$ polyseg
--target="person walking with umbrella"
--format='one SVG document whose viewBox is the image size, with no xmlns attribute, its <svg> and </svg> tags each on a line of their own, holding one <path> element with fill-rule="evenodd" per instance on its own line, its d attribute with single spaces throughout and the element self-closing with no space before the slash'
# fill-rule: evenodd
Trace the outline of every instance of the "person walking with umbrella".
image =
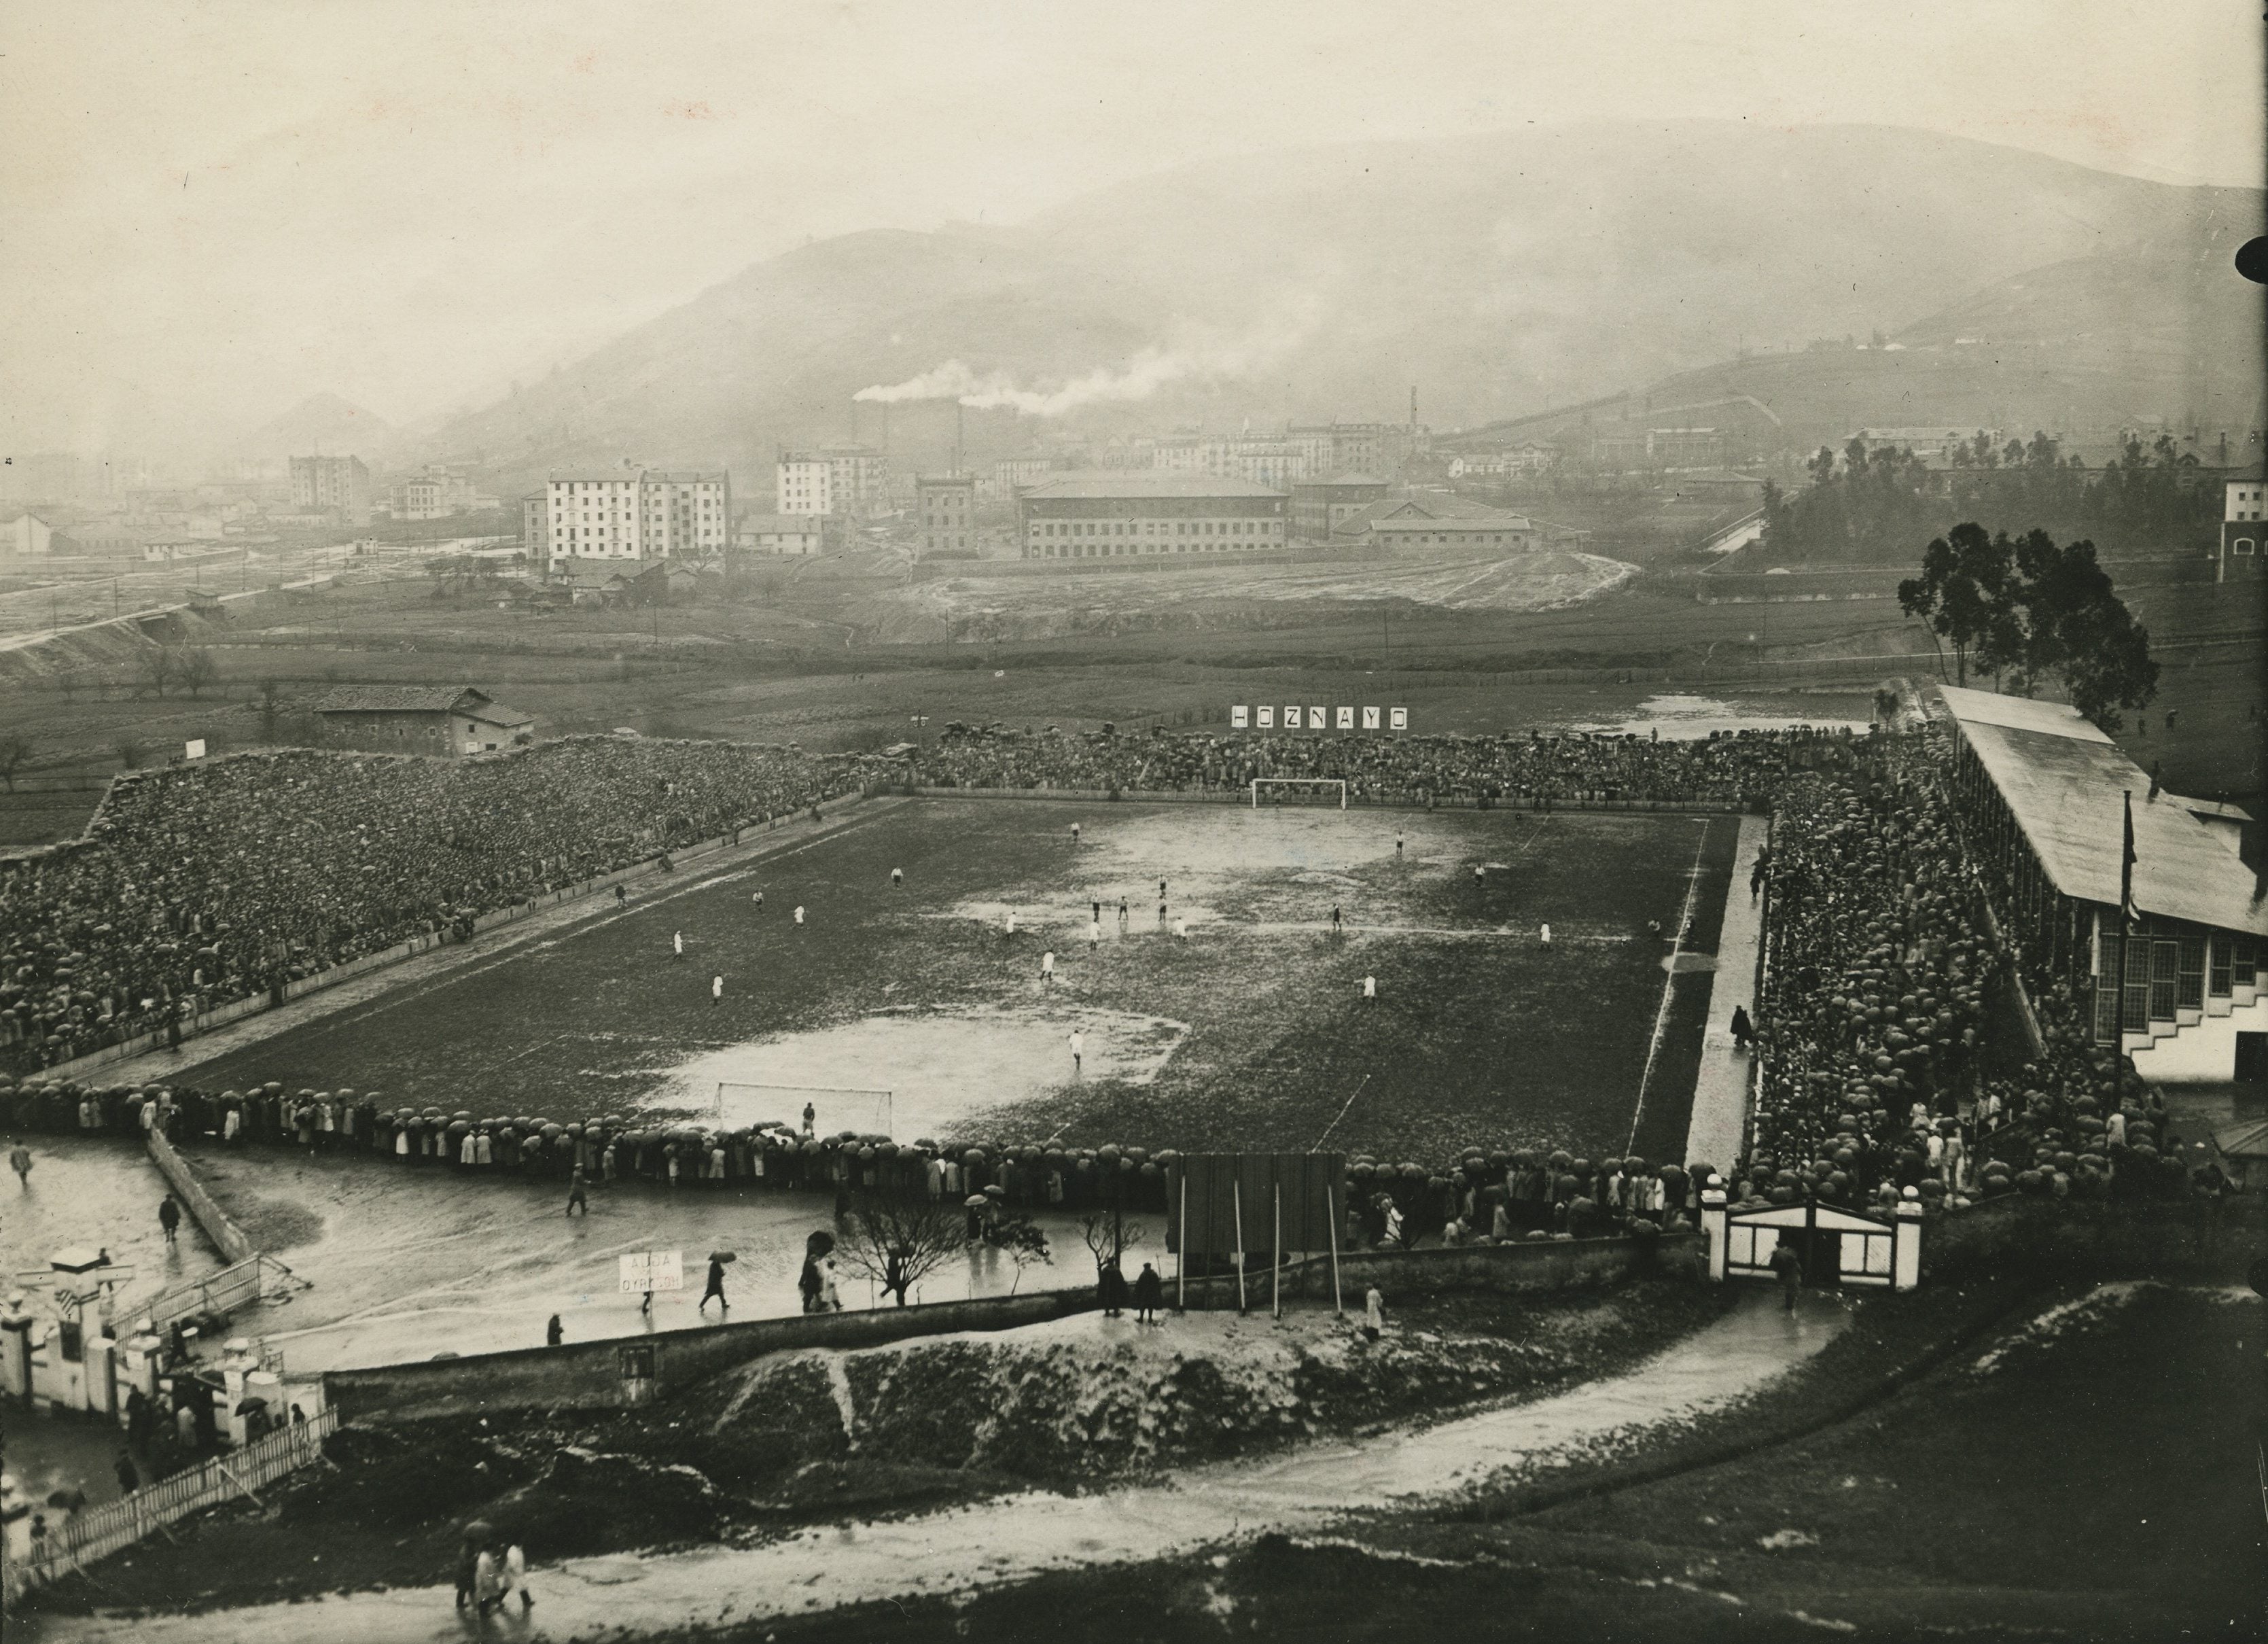
<svg viewBox="0 0 2268 1644">
<path fill-rule="evenodd" d="M 1100 1278 L 1099 1293 L 1104 1314 L 1107 1318 L 1121 1317 L 1128 1299 L 1128 1283 L 1117 1259 L 1114 1257 L 1105 1265 Z"/>
<path fill-rule="evenodd" d="M 180 1208 L 173 1195 L 169 1192 L 162 1199 L 158 1213 L 166 1243 L 170 1247 L 177 1244 L 177 1234 L 181 1216 Z"/>
<path fill-rule="evenodd" d="M 705 1314 L 705 1308 L 711 1298 L 718 1301 L 721 1312 L 729 1314 L 729 1304 L 725 1294 L 725 1272 L 726 1264 L 735 1259 L 734 1253 L 727 1251 L 716 1251 L 711 1253 L 709 1262 L 706 1287 L 696 1311 Z"/>
</svg>

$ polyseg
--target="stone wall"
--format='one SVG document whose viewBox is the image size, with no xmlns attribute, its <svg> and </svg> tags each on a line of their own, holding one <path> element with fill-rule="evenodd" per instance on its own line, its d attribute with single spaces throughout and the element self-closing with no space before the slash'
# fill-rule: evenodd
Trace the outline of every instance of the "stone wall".
<svg viewBox="0 0 2268 1644">
<path fill-rule="evenodd" d="M 325 1399 L 353 1421 L 396 1421 L 520 1409 L 600 1409 L 630 1407 L 666 1398 L 768 1354 L 819 1348 L 851 1351 L 920 1337 L 1013 1329 L 1094 1309 L 1094 1293 L 1083 1290 L 887 1308 L 865 1312 L 744 1321 L 690 1330 L 325 1374 Z M 1389 1307 L 1415 1297 L 1462 1289 L 1539 1294 L 1572 1287 L 1609 1285 L 1649 1273 L 1698 1276 L 1702 1235 L 1684 1233 L 1651 1241 L 1610 1239 L 1544 1242 L 1464 1250 L 1349 1254 L 1340 1262 L 1340 1284 L 1349 1309 L 1360 1309 L 1366 1289 L 1375 1284 Z M 1286 1265 L 1282 1290 L 1287 1298 L 1331 1299 L 1330 1262 L 1324 1257 Z M 1233 1275 L 1189 1281 L 1190 1307 L 1232 1308 L 1238 1301 Z M 1247 1279 L 1248 1305 L 1263 1309 L 1270 1302 L 1268 1274 Z M 1164 1299 L 1174 1306 L 1181 1286 L 1168 1279 Z"/>
</svg>

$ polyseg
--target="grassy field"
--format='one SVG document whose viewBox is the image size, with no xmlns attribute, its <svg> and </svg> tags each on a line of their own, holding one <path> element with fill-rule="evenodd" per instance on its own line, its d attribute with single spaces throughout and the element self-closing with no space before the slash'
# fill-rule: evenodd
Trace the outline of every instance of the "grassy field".
<svg viewBox="0 0 2268 1644">
<path fill-rule="evenodd" d="M 556 1117 L 706 1106 L 721 1082 L 891 1088 L 898 1135 L 1305 1149 L 1319 1142 L 1431 1161 L 1464 1145 L 1552 1144 L 1587 1154 L 1626 1151 L 1663 984 L 1667 940 L 1648 935 L 1649 919 L 1672 929 L 1696 872 L 1705 945 L 1722 902 L 1736 829 L 1733 817 L 1077 805 L 1049 801 L 900 801 L 849 814 L 837 833 L 686 884 L 487 966 L 362 1005 L 182 1073 L 204 1085 L 379 1087 L 391 1101 Z M 1657 1157 L 1682 1146 L 1701 1036 L 1697 996 L 1683 991 L 1653 1071 L 1638 1152 Z M 801 1096 L 747 1095 L 725 1109 L 732 1122 L 797 1117 Z M 820 1095 L 821 1128 L 867 1128 L 871 1103 Z M 1173 919 L 1190 922 L 1186 942 L 1156 930 L 1160 878 Z M 1086 1036 L 1085 1065 L 1075 1076 L 1067 1042 L 1074 1028 Z M 1089 950 L 1093 901 L 1104 902 L 1103 940 Z M 1057 980 L 1042 983 L 1041 954 L 1057 954 Z"/>
</svg>

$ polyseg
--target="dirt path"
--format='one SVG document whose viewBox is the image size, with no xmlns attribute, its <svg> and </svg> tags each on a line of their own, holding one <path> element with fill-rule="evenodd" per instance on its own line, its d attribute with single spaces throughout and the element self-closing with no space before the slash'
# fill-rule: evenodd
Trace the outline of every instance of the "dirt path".
<svg viewBox="0 0 2268 1644">
<path fill-rule="evenodd" d="M 1314 1529 L 1348 1509 L 1447 1493 L 1489 1474 L 1538 1461 L 1615 1432 L 1724 1407 L 1823 1348 L 1846 1321 L 1834 1301 L 1809 1295 L 1795 1316 L 1782 1313 L 1777 1292 L 1756 1287 L 1722 1320 L 1629 1372 L 1552 1397 L 1356 1443 L 1311 1447 L 1271 1460 L 1193 1470 L 1171 1485 L 1132 1486 L 1072 1498 L 1035 1493 L 892 1522 L 857 1523 L 805 1531 L 761 1547 L 576 1560 L 534 1573 L 534 1612 L 492 1621 L 490 1635 L 527 1640 L 585 1640 L 719 1626 L 916 1595 L 930 1596 L 1020 1581 L 1058 1568 L 1137 1561 L 1278 1529 Z M 352 1638 L 363 1644 L 441 1644 L 472 1633 L 438 1586 L 182 1617 L 34 1617 L 18 1634 L 38 1644 L 298 1644 L 313 1635 Z"/>
<path fill-rule="evenodd" d="M 1705 1161 L 1727 1170 L 1739 1155 L 1745 1132 L 1752 1057 L 1734 1048 L 1730 1029 L 1731 1013 L 1735 1005 L 1751 1006 L 1761 936 L 1761 903 L 1748 895 L 1748 881 L 1769 837 L 1769 822 L 1763 817 L 1743 816 L 1727 892 L 1714 971 L 1711 983 L 1702 1054 L 1695 1090 L 1683 1159 Z"/>
</svg>

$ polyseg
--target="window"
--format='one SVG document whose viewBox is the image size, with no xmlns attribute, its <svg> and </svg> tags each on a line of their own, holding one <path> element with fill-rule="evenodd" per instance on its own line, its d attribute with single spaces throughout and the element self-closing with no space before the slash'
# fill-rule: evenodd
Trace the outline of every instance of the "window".
<svg viewBox="0 0 2268 1644">
<path fill-rule="evenodd" d="M 2181 1009 L 2201 1010 L 2204 1003 L 2205 956 L 2205 939 L 2201 935 L 2184 935 L 2179 939 L 2177 1004 Z"/>
<path fill-rule="evenodd" d="M 2208 991 L 2215 998 L 2228 998 L 2231 992 L 2231 968 L 2230 939 L 2225 934 L 2216 934 L 2211 940 L 2208 976 Z"/>
<path fill-rule="evenodd" d="M 2141 937 L 2130 940 L 2121 938 L 2117 940 L 2124 962 L 2120 974 L 2121 993 L 2120 1027 L 2123 1032 L 2147 1032 L 2149 1019 L 2149 942 Z"/>
<path fill-rule="evenodd" d="M 2149 943 L 2149 1017 L 2154 1021 L 2173 1021 L 2176 1017 L 2179 963 L 2179 941 L 2159 938 Z"/>
<path fill-rule="evenodd" d="M 2232 982 L 2235 985 L 2250 988 L 2257 986 L 2256 943 L 2249 938 L 2237 938 L 2231 942 L 2230 950 Z"/>
</svg>

